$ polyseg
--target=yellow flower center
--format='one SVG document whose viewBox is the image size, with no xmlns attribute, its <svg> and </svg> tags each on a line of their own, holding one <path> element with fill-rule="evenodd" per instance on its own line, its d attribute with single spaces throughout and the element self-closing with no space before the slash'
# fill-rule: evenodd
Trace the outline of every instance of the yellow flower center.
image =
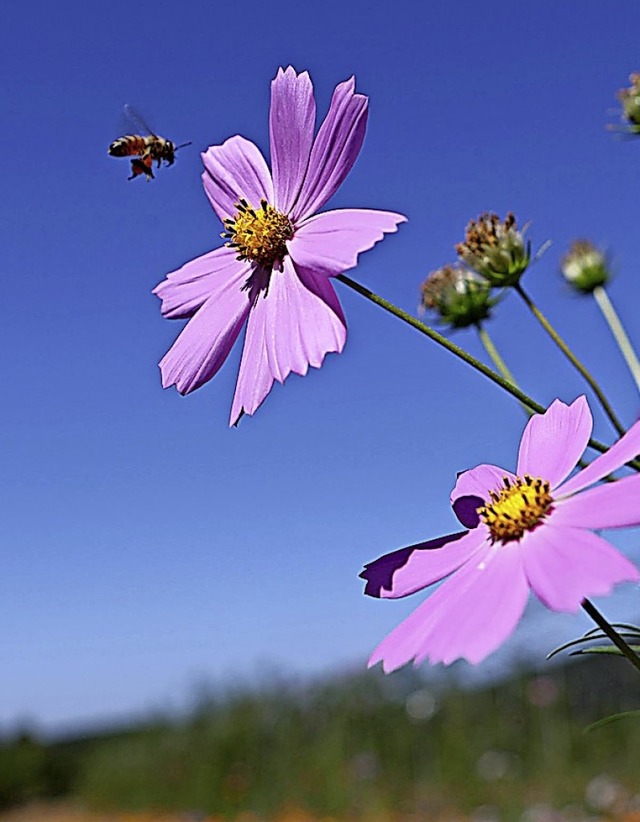
<svg viewBox="0 0 640 822">
<path fill-rule="evenodd" d="M 480 518 L 488 527 L 491 534 L 492 542 L 505 543 L 518 540 L 528 531 L 532 530 L 551 512 L 553 501 L 549 481 L 525 475 L 512 483 L 506 476 L 503 480 L 503 488 L 497 491 L 490 491 L 490 502 L 477 510 Z"/>
<path fill-rule="evenodd" d="M 230 240 L 225 244 L 229 247 L 237 249 L 238 255 L 237 259 L 253 261 L 266 268 L 270 268 L 287 254 L 286 241 L 292 238 L 294 233 L 293 225 L 288 217 L 277 210 L 265 200 L 261 200 L 260 207 L 256 210 L 244 199 L 240 199 L 235 205 L 237 212 L 234 218 L 227 218 L 224 223 L 226 231 L 220 236 Z"/>
</svg>

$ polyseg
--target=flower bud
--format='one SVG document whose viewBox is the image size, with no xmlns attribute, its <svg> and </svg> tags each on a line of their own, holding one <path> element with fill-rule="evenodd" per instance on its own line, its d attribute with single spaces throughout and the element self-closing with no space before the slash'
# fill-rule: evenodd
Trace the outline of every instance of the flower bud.
<svg viewBox="0 0 640 822">
<path fill-rule="evenodd" d="M 492 287 L 503 287 L 516 285 L 529 264 L 531 255 L 531 243 L 524 236 L 527 226 L 519 231 L 514 213 L 509 212 L 503 222 L 495 213 L 484 212 L 476 221 L 470 221 L 467 227 L 464 241 L 456 246 L 456 251 L 467 266 L 482 276 Z"/>
<path fill-rule="evenodd" d="M 583 293 L 590 293 L 596 288 L 605 284 L 610 279 L 610 272 L 605 254 L 598 249 L 588 240 L 579 239 L 573 242 L 568 252 L 561 260 L 561 271 L 568 282 L 577 290 Z"/>
<path fill-rule="evenodd" d="M 632 73 L 629 77 L 632 86 L 620 90 L 617 95 L 622 104 L 623 116 L 627 123 L 629 131 L 632 133 L 640 134 L 640 73 Z"/>
<path fill-rule="evenodd" d="M 438 313 L 442 322 L 454 328 L 462 328 L 476 324 L 490 317 L 490 311 L 497 301 L 490 298 L 491 287 L 487 281 L 479 278 L 471 271 L 459 265 L 447 264 L 429 274 L 421 287 L 421 310 L 429 309 Z"/>
</svg>

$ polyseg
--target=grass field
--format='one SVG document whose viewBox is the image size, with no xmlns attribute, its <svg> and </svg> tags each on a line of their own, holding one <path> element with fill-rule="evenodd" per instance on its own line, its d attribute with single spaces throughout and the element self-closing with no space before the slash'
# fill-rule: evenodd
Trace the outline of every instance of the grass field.
<svg viewBox="0 0 640 822">
<path fill-rule="evenodd" d="M 220 817 L 189 814 L 167 814 L 160 812 L 128 812 L 110 813 L 92 812 L 75 805 L 65 804 L 35 804 L 0 814 L 0 822 L 227 822 Z M 640 811 L 624 811 L 602 815 L 578 812 L 575 808 L 557 812 L 545 806 L 534 806 L 523 813 L 521 822 L 640 822 Z M 484 807 L 468 815 L 464 815 L 452 809 L 437 816 L 412 815 L 403 817 L 384 814 L 371 818 L 370 822 L 502 822 L 503 817 Z M 303 811 L 291 810 L 276 817 L 270 818 L 247 812 L 238 815 L 232 822 L 349 822 L 336 817 L 313 817 Z"/>
<path fill-rule="evenodd" d="M 589 723 L 619 711 L 637 709 L 639 700 L 635 673 L 619 659 L 594 658 L 540 675 L 523 673 L 498 685 L 475 691 L 462 690 L 444 682 L 437 687 L 416 676 L 384 678 L 374 672 L 301 686 L 281 682 L 256 690 L 204 695 L 191 710 L 179 716 L 157 716 L 96 735 L 43 742 L 26 731 L 0 744 L 0 822 L 640 822 L 640 727 L 637 719 L 627 718 L 587 733 Z"/>
</svg>

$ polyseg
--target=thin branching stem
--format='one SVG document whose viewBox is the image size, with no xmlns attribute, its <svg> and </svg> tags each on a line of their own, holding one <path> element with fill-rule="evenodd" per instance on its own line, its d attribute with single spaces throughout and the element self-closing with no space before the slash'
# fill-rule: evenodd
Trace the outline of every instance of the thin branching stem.
<svg viewBox="0 0 640 822">
<path fill-rule="evenodd" d="M 458 357 L 505 390 L 519 401 L 536 413 L 545 413 L 546 409 L 514 385 L 480 361 L 448 339 L 437 331 L 359 283 L 344 274 L 340 274 L 335 278 L 350 288 L 428 337 Z M 602 453 L 606 452 L 610 447 L 593 438 L 588 441 L 588 446 Z M 636 471 L 640 471 L 640 460 L 635 459 L 625 463 Z"/>
<path fill-rule="evenodd" d="M 614 307 L 606 291 L 603 286 L 598 286 L 593 291 L 593 296 L 601 311 L 617 343 L 630 371 L 639 391 L 640 389 L 640 363 L 628 336 Z"/>
<path fill-rule="evenodd" d="M 478 322 L 476 326 L 478 333 L 480 339 L 491 360 L 500 374 L 513 386 L 518 387 L 516 381 L 505 362 L 502 358 L 485 327 L 482 323 Z M 523 409 L 528 416 L 532 416 L 534 413 L 529 406 L 521 402 Z"/>
<path fill-rule="evenodd" d="M 524 290 L 519 282 L 514 288 L 542 326 L 556 344 L 587 382 L 594 392 L 606 414 L 619 435 L 626 433 L 624 427 L 617 417 L 598 383 L 580 360 L 575 356 L 571 350 L 531 298 Z"/>
</svg>

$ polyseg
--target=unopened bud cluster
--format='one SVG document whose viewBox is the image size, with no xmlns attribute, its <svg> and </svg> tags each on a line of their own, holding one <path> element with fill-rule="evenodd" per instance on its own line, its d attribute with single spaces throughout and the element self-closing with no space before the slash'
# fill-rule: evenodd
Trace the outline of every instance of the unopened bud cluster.
<svg viewBox="0 0 640 822">
<path fill-rule="evenodd" d="M 626 120 L 630 131 L 634 133 L 640 134 L 640 73 L 632 73 L 629 78 L 631 85 L 630 87 L 622 89 L 618 92 L 618 97 L 622 105 L 624 119 Z"/>
<path fill-rule="evenodd" d="M 577 290 L 584 293 L 591 293 L 595 288 L 605 285 L 609 279 L 610 275 L 608 264 L 605 254 L 598 249 L 588 240 L 581 240 L 573 241 L 568 252 L 561 261 L 561 269 L 564 276 L 571 285 Z"/>
<path fill-rule="evenodd" d="M 529 264 L 531 256 L 531 244 L 524 236 L 527 226 L 519 230 L 515 216 L 510 212 L 503 221 L 494 213 L 485 212 L 476 220 L 470 221 L 467 227 L 464 241 L 456 246 L 456 251 L 465 265 L 482 276 L 493 287 L 516 286 Z"/>
<path fill-rule="evenodd" d="M 459 265 L 448 264 L 430 273 L 421 287 L 421 308 L 437 312 L 443 322 L 454 328 L 463 328 L 471 325 L 475 325 L 488 318 L 495 301 L 490 299 L 491 288 L 488 282 L 479 278 L 471 271 Z"/>
</svg>

